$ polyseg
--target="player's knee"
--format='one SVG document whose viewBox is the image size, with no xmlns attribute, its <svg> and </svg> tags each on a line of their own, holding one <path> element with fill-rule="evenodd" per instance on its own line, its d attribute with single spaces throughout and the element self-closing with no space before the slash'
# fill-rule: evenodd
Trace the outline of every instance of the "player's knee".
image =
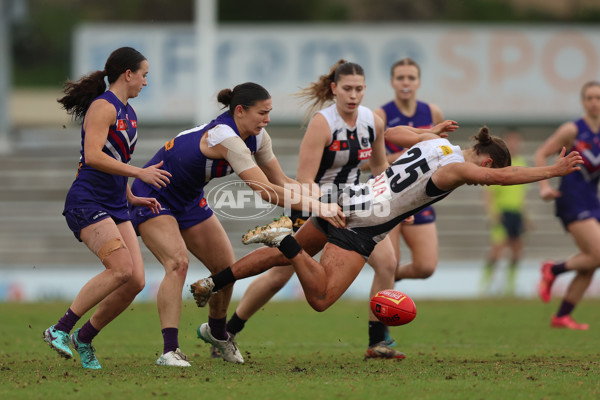
<svg viewBox="0 0 600 400">
<path fill-rule="evenodd" d="M 130 284 L 131 292 L 136 294 L 134 295 L 136 295 L 140 293 L 145 287 L 145 279 L 143 275 L 141 276 L 135 276 L 135 275 L 127 282 Z"/>
<path fill-rule="evenodd" d="M 593 264 L 599 267 L 600 267 L 600 248 L 595 247 L 594 250 L 593 248 L 589 254 L 593 259 Z"/>
<path fill-rule="evenodd" d="M 133 270 L 132 265 L 128 265 L 126 264 L 121 266 L 117 268 L 112 269 L 114 279 L 120 283 L 120 284 L 124 284 L 128 283 L 131 279 L 133 275 Z"/>
<path fill-rule="evenodd" d="M 168 264 L 166 268 L 168 273 L 173 274 L 179 277 L 185 278 L 187 275 L 189 264 L 189 257 L 185 256 L 180 256 L 182 257 L 177 257 L 171 260 Z"/>
<path fill-rule="evenodd" d="M 436 269 L 437 264 L 435 263 L 418 263 L 420 264 L 415 264 L 414 267 L 418 279 L 426 279 L 432 276 Z"/>
<path fill-rule="evenodd" d="M 309 304 L 315 311 L 319 312 L 323 312 L 327 310 L 330 307 L 331 303 L 324 301 L 316 299 L 307 299 L 307 300 Z"/>
</svg>

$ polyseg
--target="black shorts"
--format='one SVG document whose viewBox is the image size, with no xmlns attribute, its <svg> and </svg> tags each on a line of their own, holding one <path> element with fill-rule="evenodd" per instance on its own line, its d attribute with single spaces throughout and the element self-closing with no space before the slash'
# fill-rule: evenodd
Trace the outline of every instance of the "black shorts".
<svg viewBox="0 0 600 400">
<path fill-rule="evenodd" d="M 364 236 L 347 229 L 343 229 L 337 228 L 330 224 L 325 220 L 319 217 L 311 217 L 312 224 L 323 232 L 327 237 L 327 241 L 343 249 L 356 252 L 363 256 L 365 260 L 368 259 L 374 248 L 377 243 L 370 237 Z"/>
<path fill-rule="evenodd" d="M 508 211 L 503 211 L 501 217 L 501 223 L 504 228 L 507 235 L 510 239 L 515 239 L 520 237 L 524 231 L 523 218 L 521 213 Z"/>
</svg>

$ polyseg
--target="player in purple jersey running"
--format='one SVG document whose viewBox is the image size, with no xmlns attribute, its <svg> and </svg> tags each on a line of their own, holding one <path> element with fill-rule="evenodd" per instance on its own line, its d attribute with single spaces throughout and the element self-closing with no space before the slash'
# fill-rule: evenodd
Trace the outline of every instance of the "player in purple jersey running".
<svg viewBox="0 0 600 400">
<path fill-rule="evenodd" d="M 438 262 L 438 245 L 437 230 L 435 222 L 436 215 L 434 210 L 431 206 L 425 208 L 414 216 L 414 223 L 398 225 L 390 233 L 390 239 L 395 245 L 396 255 L 399 262 L 395 276 L 395 280 L 406 279 L 426 279 L 434 273 Z M 415 61 L 408 57 L 395 62 L 391 68 L 391 85 L 395 93 L 394 99 L 374 111 L 384 120 L 387 128 L 402 125 L 406 125 L 421 129 L 429 129 L 445 120 L 442 113 L 436 104 L 425 103 L 417 100 L 416 95 L 421 84 L 420 67 Z M 386 137 L 386 148 L 388 152 L 388 160 L 391 164 L 404 150 L 403 146 L 398 146 Z M 410 262 L 400 264 L 400 258 L 399 243 L 401 235 L 411 252 L 412 258 Z"/>
<path fill-rule="evenodd" d="M 105 270 L 86 283 L 63 317 L 57 323 L 44 331 L 43 339 L 63 357 L 68 359 L 73 356 L 69 344 L 79 353 L 84 368 L 101 369 L 91 342 L 98 332 L 127 308 L 145 284 L 142 256 L 137 238 L 129 217 L 128 203 L 147 208 L 156 214 L 160 209 L 160 205 L 154 198 L 133 196 L 127 183 L 127 177 L 135 177 L 155 187 L 163 187 L 169 183 L 170 174 L 160 168 L 161 163 L 143 168 L 133 167 L 129 162 L 137 140 L 137 117 L 128 100 L 136 97 L 147 83 L 149 65 L 145 57 L 133 48 L 125 47 L 116 50 L 107 58 L 104 71 L 96 71 L 75 82 L 68 81 L 65 85 L 65 96 L 57 101 L 77 119 L 83 119 L 81 134 L 81 156 L 77 175 L 67 195 L 63 214 L 76 238 L 84 243 L 103 263 Z M 98 307 L 89 320 L 69 337 L 69 333 L 82 315 L 97 305 Z M 105 76 L 110 84 L 106 91 Z"/>
<path fill-rule="evenodd" d="M 355 63 L 340 60 L 331 67 L 330 71 L 298 94 L 311 104 L 306 114 L 313 117 L 309 123 L 300 148 L 297 180 L 306 185 L 317 185 L 323 194 L 345 186 L 359 183 L 361 166 L 370 160 L 374 171 L 378 173 L 387 168 L 384 145 L 383 122 L 369 109 L 361 105 L 367 87 L 363 68 Z M 243 329 L 246 322 L 272 298 L 295 274 L 291 264 L 271 269 L 253 280 L 244 294 L 235 312 L 227 324 L 227 331 L 235 335 Z M 375 273 L 371 287 L 371 296 L 379 291 L 393 287 L 396 263 L 391 242 L 384 240 L 369 261 Z M 406 356 L 402 353 L 389 347 L 385 342 L 385 328 L 369 309 L 367 358 L 401 359 Z M 310 216 L 292 212 L 291 216 L 294 229 L 298 229 Z M 322 242 L 306 248 L 310 254 L 315 254 L 322 249 Z"/>
<path fill-rule="evenodd" d="M 235 173 L 266 201 L 282 206 L 288 198 L 292 208 L 302 210 L 303 203 L 309 212 L 315 212 L 325 217 L 334 217 L 332 222 L 337 225 L 339 209 L 337 205 L 322 203 L 315 199 L 301 196 L 295 197 L 283 185 L 299 186 L 298 182 L 286 176 L 272 150 L 271 140 L 265 129 L 269 122 L 272 105 L 270 94 L 260 85 L 249 82 L 219 92 L 217 100 L 229 109 L 210 123 L 182 132 L 160 149 L 148 164 L 164 162 L 163 168 L 173 174 L 169 187 L 157 189 L 138 180 L 132 184 L 132 192 L 141 196 L 156 197 L 162 206 L 158 216 L 141 207 L 136 207 L 131 211 L 134 224 L 144 242 L 165 268 L 165 275 L 158 290 L 157 301 L 163 339 L 163 352 L 156 362 L 157 365 L 185 367 L 190 365 L 185 355 L 179 351 L 178 334 L 182 303 L 182 290 L 188 270 L 189 258 L 188 250 L 213 273 L 218 273 L 234 263 L 235 259 L 233 248 L 223 227 L 204 198 L 204 187 L 213 179 Z M 226 315 L 234 285 L 229 285 L 211 300 L 208 321 L 197 328 L 198 337 L 218 348 L 227 362 L 243 363 L 244 359 L 236 344 L 226 331 Z"/>
<path fill-rule="evenodd" d="M 475 138 L 476 143 L 473 147 L 463 150 L 438 135 L 456 126 L 454 121 L 446 121 L 434 128 L 436 133 L 401 126 L 388 129 L 386 136 L 393 135 L 399 144 L 410 149 L 381 174 L 365 183 L 348 187 L 334 198 L 346 213 L 346 228 L 339 229 L 316 217 L 312 217 L 292 236 L 279 237 L 264 235 L 259 241 L 277 248 L 263 247 L 243 257 L 226 270 L 192 284 L 197 305 L 202 306 L 215 293 L 236 280 L 255 275 L 275 266 L 291 263 L 303 287 L 307 302 L 317 311 L 324 311 L 334 303 L 347 289 L 359 273 L 376 244 L 385 238 L 388 232 L 401 221 L 424 207 L 447 197 L 452 191 L 465 184 L 504 185 L 527 183 L 564 175 L 580 169 L 581 157 L 575 150 L 566 156 L 564 147 L 554 165 L 541 167 L 512 167 L 510 153 L 501 139 L 491 136 L 487 128 L 482 128 Z M 319 263 L 311 255 L 301 247 L 309 244 L 314 245 L 319 240 L 324 246 Z"/>
<path fill-rule="evenodd" d="M 393 228 L 388 235 L 393 246 L 396 258 L 398 262 L 395 274 L 395 280 L 408 279 L 426 279 L 434 273 L 438 262 L 438 245 L 437 228 L 435 223 L 436 215 L 433 207 L 428 206 L 415 215 L 412 224 L 401 224 Z M 417 92 L 421 85 L 420 67 L 412 58 L 406 57 L 394 63 L 391 68 L 390 84 L 394 91 L 394 99 L 373 111 L 382 118 L 387 128 L 403 125 L 421 129 L 429 129 L 445 120 L 439 107 L 434 104 L 417 101 Z M 388 162 L 392 163 L 406 150 L 386 138 L 385 142 Z M 401 263 L 400 244 L 401 237 L 410 250 L 412 258 L 409 262 Z M 386 328 L 386 340 L 389 345 L 393 345 L 394 341 Z"/>
<path fill-rule="evenodd" d="M 555 200 L 555 211 L 563 226 L 573 237 L 580 252 L 561 262 L 546 261 L 542 265 L 541 272 L 542 276 L 538 286 L 539 295 L 544 302 L 550 302 L 551 290 L 555 277 L 567 271 L 574 271 L 575 275 L 568 287 L 557 313 L 551 319 L 551 327 L 584 330 L 589 328 L 588 324 L 577 323 L 571 316 L 572 311 L 582 298 L 592 280 L 594 272 L 600 265 L 600 201 L 598 197 L 598 184 L 600 177 L 600 81 L 591 81 L 584 84 L 581 91 L 581 99 L 585 114 L 580 119 L 562 124 L 535 153 L 536 166 L 546 165 L 546 158 L 556 154 L 563 146 L 577 151 L 582 155 L 584 162 L 582 170 L 562 178 L 558 191 L 546 181 L 540 181 L 540 195 L 545 200 Z"/>
</svg>

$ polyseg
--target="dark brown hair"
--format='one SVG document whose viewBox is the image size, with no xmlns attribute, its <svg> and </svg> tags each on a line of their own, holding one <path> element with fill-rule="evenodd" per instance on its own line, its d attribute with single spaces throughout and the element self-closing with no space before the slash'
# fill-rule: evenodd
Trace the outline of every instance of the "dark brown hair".
<svg viewBox="0 0 600 400">
<path fill-rule="evenodd" d="M 76 82 L 69 80 L 65 82 L 63 90 L 65 96 L 57 100 L 68 113 L 73 115 L 77 119 L 82 119 L 93 100 L 106 91 L 106 84 L 104 78 L 106 75 L 109 85 L 115 82 L 119 76 L 128 70 L 135 72 L 139 69 L 141 64 L 146 58 L 136 50 L 130 47 L 122 47 L 113 51 L 106 61 L 104 70 L 100 71 L 96 71 L 84 76 Z"/>
<path fill-rule="evenodd" d="M 472 146 L 477 155 L 484 154 L 488 154 L 492 160 L 492 168 L 501 168 L 511 166 L 511 155 L 504 141 L 498 137 L 490 135 L 488 126 L 484 126 L 479 130 L 478 134 L 472 137 L 477 143 Z"/>
<path fill-rule="evenodd" d="M 421 71 L 420 67 L 416 61 L 409 57 L 406 57 L 396 62 L 392 65 L 390 73 L 392 78 L 394 77 L 394 71 L 396 67 L 401 66 L 415 66 L 418 72 L 418 77 L 420 78 Z"/>
<path fill-rule="evenodd" d="M 322 108 L 324 104 L 335 99 L 331 87 L 331 83 L 333 82 L 337 84 L 341 76 L 352 75 L 360 75 L 364 77 L 364 70 L 360 65 L 341 59 L 331 67 L 328 74 L 322 75 L 318 78 L 317 82 L 312 82 L 308 87 L 301 90 L 296 96 L 299 97 L 304 98 L 304 103 L 312 103 L 307 110 L 307 117 L 309 117 L 316 111 Z"/>
<path fill-rule="evenodd" d="M 240 105 L 246 109 L 252 106 L 258 101 L 271 99 L 271 96 L 264 87 L 261 86 L 257 83 L 247 82 L 245 83 L 241 83 L 232 89 L 221 89 L 217 97 L 217 101 L 225 107 L 229 107 L 229 114 L 233 115 L 236 107 Z"/>
</svg>

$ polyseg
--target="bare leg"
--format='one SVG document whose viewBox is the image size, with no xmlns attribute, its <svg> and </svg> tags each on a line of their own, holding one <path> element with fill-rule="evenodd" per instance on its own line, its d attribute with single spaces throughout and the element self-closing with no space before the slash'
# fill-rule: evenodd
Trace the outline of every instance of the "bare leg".
<svg viewBox="0 0 600 400">
<path fill-rule="evenodd" d="M 211 274 L 215 274 L 232 265 L 235 261 L 235 255 L 232 246 L 224 229 L 215 215 L 200 223 L 182 231 L 182 235 L 189 250 L 210 270 Z M 233 289 L 233 283 L 219 290 L 217 294 L 213 295 L 209 302 L 209 317 L 216 319 L 225 318 L 230 301 Z"/>
<path fill-rule="evenodd" d="M 250 284 L 244 293 L 242 298 L 236 310 L 236 314 L 243 320 L 247 320 L 269 301 L 289 280 L 294 275 L 294 268 L 290 265 L 285 266 L 280 266 L 270 269 L 261 275 L 255 278 Z"/>
<path fill-rule="evenodd" d="M 289 280 L 294 273 L 293 267 L 289 265 L 287 266 L 278 266 L 255 278 L 245 292 L 241 301 L 236 310 L 236 314 L 243 320 L 247 320 L 273 297 Z M 308 230 L 313 233 L 306 236 L 301 244 L 303 248 L 309 255 L 313 256 L 319 252 L 323 247 L 326 241 L 325 236 L 315 229 L 311 222 L 307 221 L 304 225 L 308 226 L 302 229 Z"/>
<path fill-rule="evenodd" d="M 70 308 L 76 315 L 81 316 L 87 312 L 115 290 L 127 282 L 133 276 L 133 264 L 129 249 L 125 248 L 125 243 L 117 227 L 112 219 L 108 218 L 87 227 L 81 231 L 81 239 L 95 255 L 99 255 L 106 269 L 86 283 L 73 302 Z"/>
<path fill-rule="evenodd" d="M 104 327 L 119 315 L 130 305 L 137 295 L 145 287 L 145 272 L 139 242 L 131 222 L 125 222 L 117 226 L 125 242 L 132 260 L 133 266 L 132 277 L 127 282 L 111 293 L 99 303 L 97 310 L 95 311 L 90 320 L 94 328 L 100 330 Z"/>
<path fill-rule="evenodd" d="M 600 243 L 600 224 L 596 219 L 590 218 L 588 219 L 574 222 L 568 225 L 568 231 L 571 233 L 580 252 L 566 260 L 565 265 L 566 270 L 576 270 L 576 275 L 571 282 L 564 297 L 564 301 L 568 302 L 575 306 L 579 303 L 592 280 L 595 269 L 600 266 L 600 248 L 597 243 Z"/>
<path fill-rule="evenodd" d="M 321 263 L 317 262 L 309 255 L 303 251 L 290 260 L 296 272 L 301 283 L 308 302 L 316 311 L 324 311 L 336 301 L 347 289 L 354 280 L 364 265 L 366 260 L 359 254 L 353 251 L 343 249 L 328 242 L 324 248 L 321 258 Z"/>
<path fill-rule="evenodd" d="M 368 263 L 372 266 L 375 273 L 370 292 L 370 297 L 374 296 L 377 292 L 387 289 L 390 289 L 394 287 L 394 275 L 397 265 L 397 261 L 394 255 L 394 247 L 389 237 L 386 237 L 384 240 L 377 244 L 374 250 L 368 260 Z M 378 320 L 369 307 L 369 321 L 378 321 Z"/>
<path fill-rule="evenodd" d="M 425 279 L 431 276 L 434 272 L 438 263 L 438 244 L 437 229 L 435 223 L 417 225 L 401 225 L 401 232 L 406 243 L 411 250 L 412 256 L 412 262 L 398 266 L 395 276 L 396 280 L 401 279 Z"/>
<path fill-rule="evenodd" d="M 162 329 L 169 328 L 178 328 L 181 313 L 182 301 L 182 291 L 189 264 L 189 258 L 185 243 L 180 233 L 177 221 L 171 215 L 161 215 L 150 219 L 139 225 L 138 229 L 145 244 L 165 269 L 165 275 L 160 285 L 157 296 L 157 306 Z"/>
</svg>

